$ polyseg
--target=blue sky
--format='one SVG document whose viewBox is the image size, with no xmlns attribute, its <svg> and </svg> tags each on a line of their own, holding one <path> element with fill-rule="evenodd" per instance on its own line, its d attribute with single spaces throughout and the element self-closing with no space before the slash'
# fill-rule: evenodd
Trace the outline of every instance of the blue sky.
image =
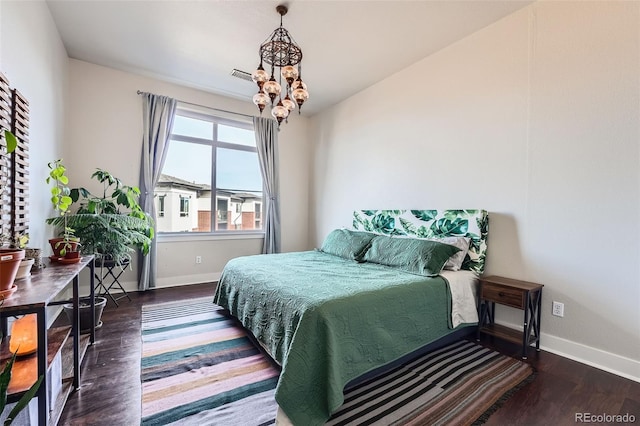
<svg viewBox="0 0 640 426">
<path fill-rule="evenodd" d="M 218 188 L 262 192 L 262 180 L 256 153 L 222 148 L 218 148 L 217 157 L 218 166 L 216 179 Z M 169 149 L 163 169 L 163 173 L 196 183 L 210 184 L 211 174 L 212 148 L 209 146 L 172 140 L 169 145 Z M 211 123 L 180 116 L 175 117 L 173 132 L 177 134 L 211 139 L 212 127 Z M 222 125 L 218 125 L 218 137 L 221 141 L 238 143 L 242 145 L 255 146 L 253 132 L 246 130 Z"/>
</svg>

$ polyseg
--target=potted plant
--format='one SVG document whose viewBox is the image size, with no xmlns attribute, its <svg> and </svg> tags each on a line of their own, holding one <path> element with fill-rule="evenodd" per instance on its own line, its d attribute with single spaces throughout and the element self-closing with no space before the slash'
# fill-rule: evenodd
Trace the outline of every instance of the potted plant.
<svg viewBox="0 0 640 426">
<path fill-rule="evenodd" d="M 52 184 L 51 193 L 51 201 L 55 210 L 59 211 L 59 217 L 63 221 L 54 223 L 62 229 L 61 237 L 50 239 L 49 242 L 54 253 L 54 255 L 50 258 L 54 261 L 60 261 L 61 257 L 76 262 L 80 260 L 79 253 L 79 239 L 75 236 L 75 231 L 72 227 L 68 226 L 67 219 L 67 214 L 73 201 L 70 195 L 71 190 L 68 186 L 69 180 L 66 174 L 66 168 L 62 162 L 62 158 L 52 162 L 48 163 L 49 171 L 49 175 L 46 179 L 47 184 Z"/>
<path fill-rule="evenodd" d="M 79 207 L 75 213 L 49 219 L 47 223 L 70 226 L 75 230 L 75 234 L 82 242 L 81 252 L 96 255 L 96 264 L 101 265 L 106 262 L 111 262 L 117 265 L 125 265 L 130 264 L 131 254 L 138 250 L 147 255 L 154 235 L 154 223 L 148 214 L 144 212 L 138 202 L 140 191 L 137 187 L 125 185 L 121 180 L 105 170 L 98 169 L 90 176 L 102 185 L 101 194 L 95 195 L 85 188 L 75 188 L 69 191 L 69 196 L 73 203 L 78 203 Z"/>
<path fill-rule="evenodd" d="M 27 244 L 29 240 L 29 236 L 27 234 L 19 233 L 15 233 L 12 238 L 9 239 L 9 248 L 20 250 L 24 250 L 25 254 L 24 258 L 20 262 L 17 273 L 15 279 L 21 279 L 26 277 L 30 275 L 31 268 L 36 260 L 27 254 L 26 244 Z"/>
<path fill-rule="evenodd" d="M 82 297 L 79 299 L 80 331 L 82 333 L 87 333 L 91 331 L 91 322 L 90 297 Z M 107 302 L 105 297 L 97 296 L 94 301 L 95 308 L 94 313 L 94 324 L 95 328 L 100 328 L 103 324 L 101 320 L 102 314 Z M 70 323 L 73 321 L 73 304 L 69 303 L 63 305 L 63 309 Z"/>
<path fill-rule="evenodd" d="M 48 219 L 48 223 L 61 226 L 65 223 L 73 228 L 82 242 L 81 253 L 96 255 L 96 265 L 100 266 L 99 280 L 104 280 L 104 267 L 130 267 L 132 253 L 139 249 L 144 255 L 148 254 L 151 242 L 154 235 L 154 223 L 148 214 L 144 212 L 138 202 L 140 191 L 137 187 L 125 185 L 121 180 L 105 170 L 98 169 L 90 176 L 102 185 L 102 191 L 98 196 L 83 187 L 71 189 L 69 197 L 78 205 L 77 210 L 64 216 Z M 106 303 L 106 298 L 97 297 L 95 325 L 101 325 L 100 314 Z M 90 313 L 83 314 L 81 309 L 81 330 L 89 329 Z"/>
</svg>

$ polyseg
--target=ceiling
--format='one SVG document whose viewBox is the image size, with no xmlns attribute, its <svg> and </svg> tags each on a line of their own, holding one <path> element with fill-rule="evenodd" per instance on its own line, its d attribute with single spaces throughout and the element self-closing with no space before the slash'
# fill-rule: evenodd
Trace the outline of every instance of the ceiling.
<svg viewBox="0 0 640 426">
<path fill-rule="evenodd" d="M 274 8 L 281 3 L 288 4 L 289 12 L 283 19 L 283 24 L 303 50 L 303 77 L 308 86 L 310 97 L 303 107 L 303 113 L 311 115 L 341 101 L 402 69 L 531 3 L 517 0 L 491 1 L 487 0 L 365 1 L 290 0 L 286 2 L 270 0 L 128 1 L 46 0 L 69 57 L 121 70 L 149 76 L 219 94 L 250 101 L 257 88 L 255 84 L 229 75 L 233 67 L 251 73 L 258 65 L 258 47 L 279 25 L 279 16 Z M 416 84 L 429 76 L 416 76 Z"/>
</svg>

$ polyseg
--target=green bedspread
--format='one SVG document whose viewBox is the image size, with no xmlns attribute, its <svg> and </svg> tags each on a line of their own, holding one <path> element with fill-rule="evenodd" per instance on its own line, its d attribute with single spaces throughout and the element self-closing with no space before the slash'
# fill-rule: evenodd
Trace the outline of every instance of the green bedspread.
<svg viewBox="0 0 640 426">
<path fill-rule="evenodd" d="M 282 368 L 276 391 L 276 401 L 295 425 L 322 425 L 343 402 L 343 389 L 346 383 L 368 371 L 392 361 L 451 332 L 450 293 L 446 280 L 442 277 L 426 278 L 372 263 L 359 263 L 316 251 L 305 252 L 250 256 L 233 259 L 225 267 L 216 291 L 215 302 L 230 311 L 261 343 Z"/>
</svg>

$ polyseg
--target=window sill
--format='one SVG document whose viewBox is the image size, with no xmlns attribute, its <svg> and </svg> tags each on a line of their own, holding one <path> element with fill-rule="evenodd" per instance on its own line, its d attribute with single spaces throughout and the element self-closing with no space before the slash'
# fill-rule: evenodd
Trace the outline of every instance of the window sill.
<svg viewBox="0 0 640 426">
<path fill-rule="evenodd" d="M 264 232 L 230 232 L 228 233 L 162 233 L 157 235 L 157 242 L 160 243 L 178 242 L 201 241 L 233 240 L 250 239 L 264 239 Z"/>
</svg>

